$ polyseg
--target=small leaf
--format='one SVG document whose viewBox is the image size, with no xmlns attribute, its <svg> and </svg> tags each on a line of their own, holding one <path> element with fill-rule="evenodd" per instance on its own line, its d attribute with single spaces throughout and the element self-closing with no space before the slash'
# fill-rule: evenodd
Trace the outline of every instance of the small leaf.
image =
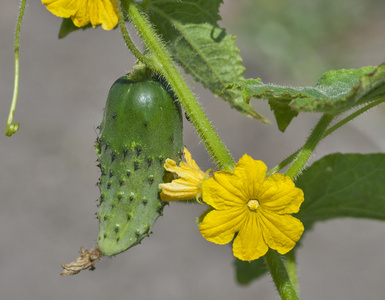
<svg viewBox="0 0 385 300">
<path fill-rule="evenodd" d="M 83 27 L 78 27 L 73 23 L 71 18 L 64 18 L 61 25 L 59 32 L 59 39 L 65 38 L 67 35 L 74 31 L 76 31 L 80 29 L 85 30 L 89 28 L 92 28 L 92 26 L 93 25 L 89 24 Z M 99 26 L 98 24 L 97 28 Z"/>
<path fill-rule="evenodd" d="M 298 115 L 298 112 L 291 109 L 289 106 L 282 102 L 272 101 L 269 100 L 269 104 L 274 113 L 277 123 L 278 127 L 280 131 L 284 132 L 292 120 L 292 119 Z"/>
<path fill-rule="evenodd" d="M 243 101 L 241 91 L 236 91 L 224 90 L 227 85 L 233 82 L 243 80 L 243 74 L 245 69 L 242 64 L 242 60 L 239 54 L 239 50 L 235 44 L 235 36 L 226 34 L 225 29 L 219 27 L 217 23 L 220 19 L 218 12 L 222 0 L 159 0 L 155 1 L 151 1 L 146 8 L 149 14 L 151 21 L 156 25 L 156 29 L 165 42 L 174 58 L 182 65 L 186 72 L 191 74 L 195 80 L 201 82 L 204 86 L 212 91 L 214 95 L 222 97 L 224 100 L 229 102 L 231 106 L 247 116 L 259 119 L 265 122 L 269 122 L 265 118 L 258 114 L 250 104 Z"/>
<path fill-rule="evenodd" d="M 304 191 L 305 199 L 302 205 L 299 213 L 294 215 L 304 223 L 306 229 L 309 229 L 313 223 L 334 218 L 345 217 L 366 218 L 380 220 L 385 220 L 385 154 L 342 154 L 339 153 L 326 156 L 315 163 L 302 173 L 295 184 Z"/>
<path fill-rule="evenodd" d="M 71 19 L 72 18 L 64 18 L 62 21 L 62 23 L 59 32 L 59 39 L 61 39 L 65 37 L 70 33 L 74 31 L 79 30 L 80 28 L 74 25 Z"/>
<path fill-rule="evenodd" d="M 338 114 L 359 105 L 369 102 L 385 98 L 385 63 L 377 67 L 366 67 L 355 70 L 346 70 L 330 71 L 324 74 L 319 80 L 315 87 L 294 87 L 280 86 L 272 84 L 265 84 L 259 79 L 250 79 L 233 84 L 227 87 L 227 89 L 236 90 L 241 90 L 245 101 L 249 103 L 250 97 L 268 99 L 272 110 L 274 111 L 280 131 L 284 131 L 294 117 L 300 112 L 319 112 L 333 114 Z"/>
<path fill-rule="evenodd" d="M 238 259 L 235 258 L 234 263 L 236 274 L 236 278 L 238 283 L 242 285 L 246 285 L 259 278 L 264 275 L 267 271 L 267 267 L 266 267 L 264 258 L 262 257 L 258 259 L 253 261 L 247 262 L 249 261 L 242 261 Z"/>
</svg>

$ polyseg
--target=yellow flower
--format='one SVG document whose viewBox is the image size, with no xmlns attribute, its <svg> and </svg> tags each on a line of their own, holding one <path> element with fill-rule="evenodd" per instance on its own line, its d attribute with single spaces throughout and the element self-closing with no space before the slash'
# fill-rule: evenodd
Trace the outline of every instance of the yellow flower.
<svg viewBox="0 0 385 300">
<path fill-rule="evenodd" d="M 297 188 L 289 177 L 281 174 L 274 174 L 266 179 L 267 166 L 261 161 L 257 161 L 245 154 L 235 166 L 234 172 L 223 171 L 215 172 L 213 177 L 204 181 L 202 188 L 203 200 L 213 208 L 204 218 L 199 227 L 201 234 L 209 241 L 219 244 L 225 244 L 231 242 L 236 232 L 238 233 L 233 243 L 233 250 L 234 256 L 242 260 L 251 261 L 265 255 L 269 247 L 276 250 L 283 255 L 291 250 L 302 235 L 304 228 L 302 222 L 289 214 L 298 212 L 300 206 L 304 199 L 304 195 L 301 189 Z"/>
<path fill-rule="evenodd" d="M 201 186 L 203 181 L 209 177 L 207 171 L 206 173 L 202 171 L 191 157 L 191 155 L 188 150 L 184 147 L 184 157 L 186 162 L 181 161 L 179 167 L 172 159 L 167 159 L 164 166 L 167 171 L 172 172 L 177 174 L 179 178 L 174 180 L 170 183 L 158 184 L 162 191 L 160 195 L 162 200 L 166 201 L 183 200 L 196 199 L 198 200 L 201 196 L 202 189 Z"/>
<path fill-rule="evenodd" d="M 50 12 L 59 17 L 64 18 L 71 18 L 74 24 L 78 27 L 82 27 L 90 23 L 94 26 L 101 24 L 102 28 L 106 30 L 114 29 L 118 21 L 118 17 L 113 4 L 113 0 L 42 0 L 42 2 Z"/>
</svg>

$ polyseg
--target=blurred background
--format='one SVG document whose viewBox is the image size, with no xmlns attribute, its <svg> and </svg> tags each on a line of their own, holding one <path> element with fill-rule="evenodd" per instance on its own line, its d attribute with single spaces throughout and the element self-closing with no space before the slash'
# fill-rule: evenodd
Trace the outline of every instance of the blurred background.
<svg viewBox="0 0 385 300">
<path fill-rule="evenodd" d="M 211 244 L 203 239 L 194 223 L 196 218 L 205 210 L 203 206 L 172 203 L 154 227 L 154 233 L 141 244 L 114 258 L 104 258 L 93 272 L 85 271 L 73 277 L 60 277 L 61 263 L 68 263 L 77 257 L 79 246 L 94 247 L 98 233 L 98 223 L 94 216 L 99 191 L 95 184 L 99 176 L 93 145 L 108 91 L 113 82 L 134 65 L 133 57 L 126 48 L 118 30 L 106 32 L 100 29 L 74 32 L 62 41 L 57 39 L 61 20 L 49 13 L 39 1 L 29 1 L 21 36 L 21 69 L 19 99 L 14 122 L 20 122 L 20 131 L 10 138 L 4 135 L 5 127 L 12 95 L 14 70 L 13 47 L 18 1 L 0 0 L 0 202 L 0 299 L 166 299 L 279 299 L 269 275 L 245 287 L 236 284 L 231 247 Z M 297 85 L 314 85 L 319 77 L 329 69 L 354 68 L 385 62 L 385 2 L 378 0 L 273 0 L 235 1 L 225 0 L 221 8 L 222 22 L 228 32 L 237 35 L 237 42 L 246 67 L 246 77 L 261 77 L 264 82 Z M 382 299 L 385 292 L 385 223 L 365 220 L 341 219 L 319 223 L 305 237 L 297 255 L 301 299 Z M 237 160 L 245 153 L 262 160 L 272 167 L 297 149 L 303 142 L 317 119 L 306 113 L 295 119 L 284 134 L 279 132 L 265 100 L 253 100 L 254 107 L 273 122 L 269 125 L 245 118 L 189 78 L 193 89 L 219 133 Z M 385 139 L 383 133 L 385 126 L 384 107 L 378 107 L 361 116 L 322 142 L 312 161 L 334 152 L 372 153 L 385 151 Z M 202 169 L 213 167 L 205 149 L 190 124 L 185 121 L 185 143 Z"/>
</svg>

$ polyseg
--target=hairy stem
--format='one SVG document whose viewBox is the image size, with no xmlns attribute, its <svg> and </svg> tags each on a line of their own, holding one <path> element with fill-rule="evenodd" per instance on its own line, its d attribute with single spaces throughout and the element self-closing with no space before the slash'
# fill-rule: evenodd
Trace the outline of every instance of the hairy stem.
<svg viewBox="0 0 385 300">
<path fill-rule="evenodd" d="M 15 35 L 14 54 L 15 65 L 14 84 L 13 96 L 12 99 L 9 113 L 6 127 L 5 136 L 11 136 L 18 131 L 19 127 L 19 123 L 13 123 L 13 119 L 16 107 L 18 95 L 19 79 L 19 54 L 20 38 L 20 34 L 22 22 L 24 16 L 26 4 L 26 0 L 22 0 L 21 3 L 18 18 Z"/>
<path fill-rule="evenodd" d="M 360 115 L 372 108 L 384 102 L 385 102 L 385 98 L 380 100 L 374 101 L 365 106 L 346 117 L 337 123 L 326 130 L 322 136 L 321 140 L 325 138 L 341 127 Z M 277 172 L 285 167 L 293 161 L 294 159 L 298 154 L 301 149 L 299 149 L 277 165 L 271 169 L 267 172 L 267 176 L 269 176 Z"/>
<path fill-rule="evenodd" d="M 297 293 L 298 295 L 298 281 L 297 272 L 295 255 L 295 251 L 293 250 L 291 251 L 285 255 L 286 257 L 285 263 L 288 274 L 291 281 L 295 290 Z"/>
<path fill-rule="evenodd" d="M 264 257 L 267 265 L 269 269 L 274 282 L 281 299 L 286 300 L 295 300 L 299 299 L 296 291 L 290 278 L 285 265 L 282 259 L 282 256 L 275 251 L 270 248 Z"/>
<path fill-rule="evenodd" d="M 325 131 L 323 138 L 324 138 L 332 133 L 350 121 L 357 117 L 363 113 L 376 106 L 384 102 L 385 102 L 385 99 L 381 99 L 381 100 L 374 101 L 365 106 L 346 117 Z"/>
<path fill-rule="evenodd" d="M 295 160 L 289 168 L 284 174 L 288 176 L 294 180 L 297 177 L 304 167 L 320 141 L 323 137 L 325 131 L 334 117 L 334 115 L 324 114 L 319 121 L 311 133 L 307 140 L 305 144 L 300 150 L 297 155 Z"/>
<path fill-rule="evenodd" d="M 233 170 L 234 164 L 233 158 L 207 118 L 201 107 L 197 101 L 188 85 L 178 71 L 169 53 L 145 16 L 136 3 L 132 1 L 126 1 L 125 8 L 129 18 L 139 33 L 146 47 L 151 53 L 152 66 L 153 70 L 162 74 L 170 85 L 192 123 L 195 127 L 202 140 L 205 144 L 210 154 L 219 168 L 227 170 Z"/>
<path fill-rule="evenodd" d="M 135 57 L 144 64 L 150 66 L 150 67 L 154 67 L 152 61 L 140 52 L 132 40 L 126 26 L 121 5 L 119 0 L 114 0 L 113 3 L 118 15 L 118 22 L 120 30 L 121 30 L 122 36 L 128 49 L 132 52 Z"/>
</svg>

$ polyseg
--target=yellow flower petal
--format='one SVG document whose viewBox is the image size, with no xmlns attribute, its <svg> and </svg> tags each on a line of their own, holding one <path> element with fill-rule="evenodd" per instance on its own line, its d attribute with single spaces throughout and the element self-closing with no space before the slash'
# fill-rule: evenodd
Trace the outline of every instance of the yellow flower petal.
<svg viewBox="0 0 385 300">
<path fill-rule="evenodd" d="M 68 18 L 75 14 L 77 11 L 80 5 L 84 5 L 85 2 L 86 4 L 86 0 L 81 1 L 77 0 L 42 0 L 42 4 L 46 5 L 46 7 L 50 12 L 59 17 L 64 18 Z"/>
<path fill-rule="evenodd" d="M 190 153 L 187 149 L 188 148 L 184 148 L 184 157 L 187 163 L 191 168 L 195 170 L 199 173 L 204 173 L 199 167 L 196 163 L 195 160 L 193 160 Z"/>
<path fill-rule="evenodd" d="M 80 27 L 82 27 L 88 25 L 90 22 L 90 14 L 88 2 L 87 0 L 82 0 L 78 2 L 79 4 L 78 8 L 76 12 L 72 15 L 71 14 L 71 18 L 75 26 Z M 101 24 L 99 23 L 95 24 L 91 23 L 93 27 L 94 26 Z M 97 1 L 99 0 L 95 0 L 93 1 Z M 80 2 L 81 3 L 83 4 L 80 5 Z"/>
<path fill-rule="evenodd" d="M 219 244 L 227 244 L 232 240 L 234 235 L 239 229 L 242 225 L 242 221 L 244 218 L 244 211 L 240 210 L 232 209 L 234 210 L 218 211 L 215 210 L 208 213 L 203 220 L 199 227 L 199 229 L 204 238 L 212 242 Z"/>
<path fill-rule="evenodd" d="M 162 200 L 166 201 L 183 200 L 196 199 L 194 198 L 200 197 L 201 193 L 201 188 L 196 184 L 190 182 L 184 179 L 174 179 L 171 183 L 163 184 L 158 184 L 162 191 L 160 195 Z"/>
<path fill-rule="evenodd" d="M 110 0 L 97 0 L 99 1 L 95 1 L 91 2 L 90 9 L 90 21 L 93 26 L 100 24 L 104 30 L 110 30 L 114 28 L 117 24 L 118 20 L 118 17 L 113 4 Z"/>
<path fill-rule="evenodd" d="M 239 161 L 235 166 L 234 172 L 240 179 L 244 185 L 244 189 L 248 197 L 258 197 L 261 190 L 261 186 L 264 182 L 266 177 L 267 167 L 262 161 L 258 161 L 245 154 Z"/>
<path fill-rule="evenodd" d="M 304 199 L 302 190 L 296 188 L 290 178 L 281 174 L 275 174 L 265 179 L 267 168 L 263 162 L 254 160 L 249 156 L 245 154 L 235 166 L 234 172 L 220 171 L 214 173 L 214 177 L 204 181 L 202 188 L 202 200 L 211 206 L 213 210 L 206 214 L 199 228 L 202 234 L 207 240 L 220 244 L 230 242 L 235 233 L 238 233 L 233 244 L 233 255 L 242 260 L 254 260 L 266 254 L 269 247 L 283 254 L 291 250 L 302 235 L 304 228 L 300 221 L 289 214 L 297 212 Z"/>
<path fill-rule="evenodd" d="M 272 176 L 268 177 L 264 184 L 263 190 L 265 190 L 259 199 L 262 206 L 267 209 L 267 208 L 280 214 L 287 214 L 298 213 L 300 206 L 304 200 L 304 195 L 302 189 L 296 188 L 294 183 L 289 177 L 282 174 L 273 174 Z"/>
<path fill-rule="evenodd" d="M 78 27 L 83 27 L 90 23 L 94 26 L 101 25 L 103 29 L 108 30 L 113 29 L 116 25 L 118 21 L 118 17 L 111 0 L 42 0 L 42 2 L 50 12 L 59 17 L 64 18 L 71 18 L 74 24 Z"/>
<path fill-rule="evenodd" d="M 290 215 L 279 215 L 271 212 L 267 210 L 261 210 L 260 221 L 263 225 L 263 236 L 265 241 L 270 248 L 277 250 L 280 254 L 284 254 L 290 251 L 295 245 L 301 236 L 304 230 L 304 227 L 301 221 L 294 217 Z"/>
<path fill-rule="evenodd" d="M 253 213 L 249 213 L 243 227 L 240 230 L 237 236 L 234 241 L 233 246 L 233 252 L 234 256 L 241 260 L 250 261 L 257 259 L 265 255 L 268 250 L 268 246 L 263 238 L 262 229 L 255 214 Z"/>
<path fill-rule="evenodd" d="M 232 207 L 237 206 L 245 206 L 248 200 L 239 186 L 237 187 L 232 184 L 237 183 L 237 177 L 233 173 L 225 171 L 214 172 L 214 178 L 210 178 L 205 181 L 202 186 L 202 190 L 203 198 L 204 202 L 216 209 L 223 209 Z"/>
<path fill-rule="evenodd" d="M 197 184 L 202 182 L 208 175 L 199 168 L 195 162 L 191 157 L 191 155 L 188 150 L 184 147 L 184 157 L 186 160 L 186 162 L 181 161 L 179 166 L 178 167 L 174 160 L 168 159 L 167 159 L 164 166 L 167 171 L 172 172 L 177 174 L 179 178 L 184 178 L 189 181 Z"/>
<path fill-rule="evenodd" d="M 201 197 L 202 191 L 202 183 L 208 178 L 208 174 L 202 171 L 197 165 L 193 159 L 192 161 L 191 155 L 185 147 L 184 152 L 184 156 L 187 162 L 181 162 L 179 166 L 172 159 L 167 159 L 164 166 L 167 171 L 177 174 L 179 178 L 174 180 L 170 183 L 158 184 L 162 191 L 160 195 L 162 200 L 167 201 L 181 200 L 185 200 L 197 198 Z"/>
</svg>

